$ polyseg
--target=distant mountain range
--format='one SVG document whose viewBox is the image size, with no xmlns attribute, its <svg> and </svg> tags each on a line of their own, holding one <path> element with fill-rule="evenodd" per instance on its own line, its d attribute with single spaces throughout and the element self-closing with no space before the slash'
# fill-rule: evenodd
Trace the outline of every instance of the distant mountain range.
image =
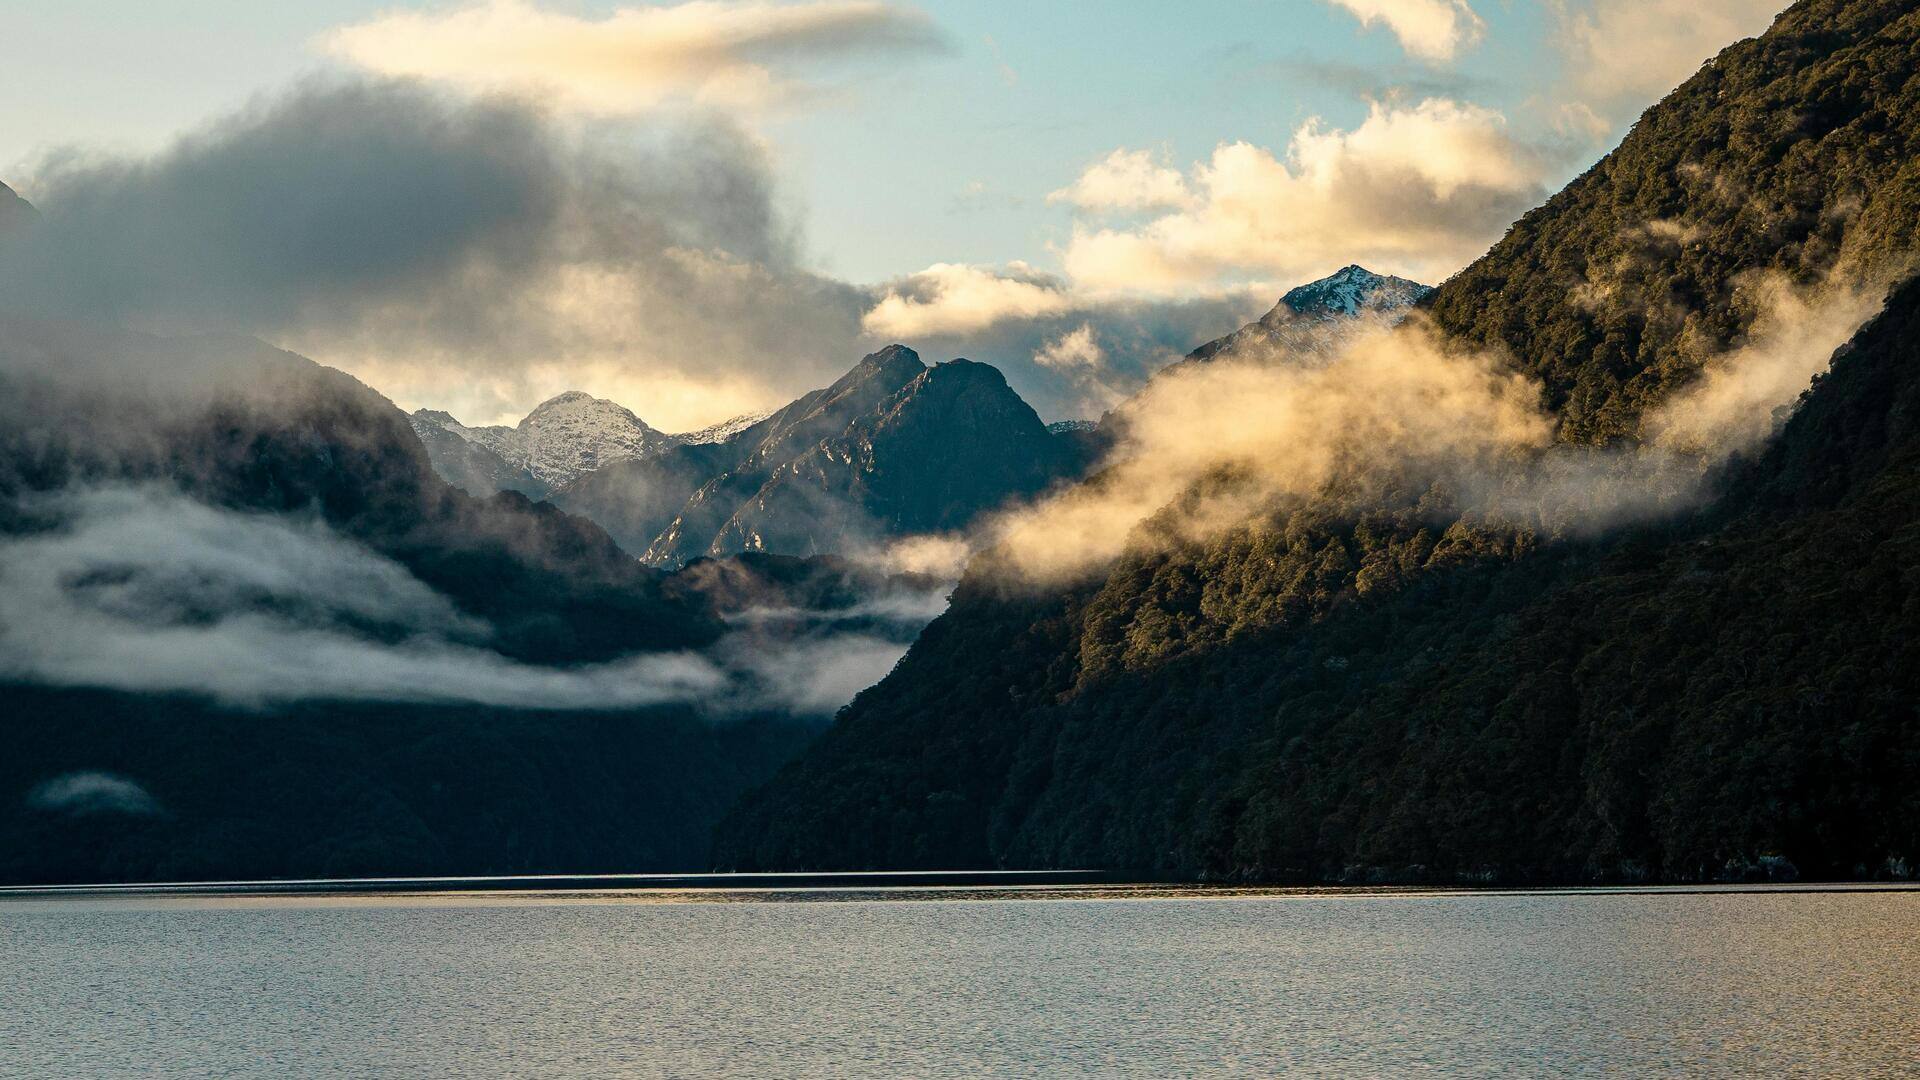
<svg viewBox="0 0 1920 1080">
<path fill-rule="evenodd" d="M 411 419 L 439 473 L 455 485 L 478 494 L 507 489 L 540 498 L 592 519 L 647 562 L 670 568 L 698 557 L 753 551 L 801 555 L 857 551 L 898 537 L 963 529 L 984 513 L 1080 475 L 1104 444 L 1095 421 L 1042 423 L 994 367 L 961 359 L 928 368 L 912 350 L 897 344 L 865 358 L 841 379 L 770 414 L 739 417 L 700 431 L 665 436 L 616 403 L 573 391 L 542 404 L 516 427 L 466 428 L 444 411 L 416 410 Z M 1349 266 L 1326 278 L 1294 288 L 1263 319 L 1193 351 L 1186 363 L 1267 347 L 1302 355 L 1325 355 L 1353 328 L 1375 317 L 1394 318 L 1432 290 L 1418 283 Z"/>
<path fill-rule="evenodd" d="M 573 392 L 544 403 L 516 427 L 468 428 L 444 412 L 419 410 L 410 417 L 436 469 L 452 484 L 473 492 L 518 491 L 594 520 L 648 563 L 671 568 L 704 557 L 750 552 L 802 555 L 857 552 L 903 536 L 963 529 L 983 513 L 1077 475 L 1090 460 L 1089 423 L 1047 426 L 991 366 L 960 359 L 928 367 L 913 350 L 895 345 L 866 357 L 839 380 L 767 415 L 739 417 L 696 432 L 665 436 L 614 403 Z"/>
</svg>

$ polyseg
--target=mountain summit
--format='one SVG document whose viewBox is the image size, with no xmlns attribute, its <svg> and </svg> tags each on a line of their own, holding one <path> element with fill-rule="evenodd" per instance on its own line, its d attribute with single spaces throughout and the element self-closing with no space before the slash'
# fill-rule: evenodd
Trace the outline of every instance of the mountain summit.
<svg viewBox="0 0 1920 1080">
<path fill-rule="evenodd" d="M 1370 324 L 1372 317 L 1394 319 L 1432 292 L 1433 288 L 1404 278 L 1377 274 L 1357 265 L 1350 265 L 1329 276 L 1291 289 L 1265 316 L 1233 333 L 1198 347 L 1183 362 L 1205 361 L 1225 353 L 1267 348 L 1310 356 L 1327 355 L 1350 328 Z"/>
<path fill-rule="evenodd" d="M 680 443 L 655 456 L 623 462 L 579 479 L 554 494 L 556 503 L 598 522 L 651 563 L 672 567 L 706 556 L 755 551 L 799 555 L 849 551 L 886 538 L 961 528 L 981 513 L 1079 472 L 1087 455 L 1080 434 L 1050 432 L 995 367 L 961 359 L 928 367 L 914 350 L 895 344 L 865 357 L 841 378 L 719 441 Z"/>
<path fill-rule="evenodd" d="M 422 409 L 411 415 L 415 425 L 444 475 L 464 477 L 491 475 L 491 468 L 474 474 L 461 448 L 432 437 L 427 428 L 438 428 L 491 453 L 512 470 L 521 470 L 544 491 L 564 484 L 583 474 L 616 462 L 653 454 L 669 445 L 672 440 L 617 403 L 579 391 L 567 391 L 540 404 L 515 426 L 466 427 L 445 412 Z M 513 472 L 501 477 L 499 487 L 537 494 Z"/>
</svg>

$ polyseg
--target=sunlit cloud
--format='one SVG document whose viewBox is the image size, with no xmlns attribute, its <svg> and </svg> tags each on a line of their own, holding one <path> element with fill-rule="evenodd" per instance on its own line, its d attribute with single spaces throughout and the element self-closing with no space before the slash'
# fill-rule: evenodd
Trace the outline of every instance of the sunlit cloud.
<svg viewBox="0 0 1920 1080">
<path fill-rule="evenodd" d="M 1566 59 L 1566 97 L 1560 118 L 1564 126 L 1600 137 L 1638 113 L 1695 73 L 1704 63 L 1728 45 L 1764 31 L 1785 5 L 1784 0 L 1562 0 L 1554 5 L 1558 21 L 1558 43 Z"/>
<path fill-rule="evenodd" d="M 862 318 L 863 329 L 872 337 L 909 339 L 982 330 L 1004 320 L 1050 316 L 1066 311 L 1072 302 L 1061 282 L 1016 262 L 1003 271 L 960 264 L 936 264 L 891 285 L 885 295 Z"/>
<path fill-rule="evenodd" d="M 1478 42 L 1484 33 L 1484 23 L 1465 0 L 1327 0 L 1352 13 L 1366 27 L 1381 25 L 1389 29 L 1409 55 L 1430 62 L 1451 61 L 1462 51 Z"/>
<path fill-rule="evenodd" d="M 1484 250 L 1519 214 L 1542 198 L 1549 166 L 1540 153 L 1512 133 L 1501 113 L 1436 97 L 1410 106 L 1376 103 L 1360 126 L 1343 132 L 1312 119 L 1297 129 L 1283 155 L 1245 142 L 1222 145 L 1187 178 L 1191 204 L 1141 223 L 1077 228 L 1063 255 L 1068 277 L 1078 286 L 1091 289 L 1170 293 L 1256 277 L 1297 284 L 1350 261 L 1424 280 L 1438 280 Z M 1104 185 L 1107 162 L 1092 169 Z"/>
<path fill-rule="evenodd" d="M 944 48 L 946 38 L 922 11 L 876 0 L 809 0 L 797 3 L 693 1 L 670 6 L 628 6 L 596 19 L 546 10 L 521 0 L 495 0 L 445 12 L 393 12 L 325 34 L 318 42 L 323 51 L 381 75 L 429 78 L 480 92 L 504 90 L 542 94 L 574 108 L 600 114 L 633 114 L 676 103 L 755 109 L 802 98 L 815 88 L 812 77 L 820 66 L 868 55 Z"/>
<path fill-rule="evenodd" d="M 1048 195 L 1049 203 L 1067 203 L 1084 209 L 1100 211 L 1132 211 L 1186 206 L 1193 200 L 1182 172 L 1159 161 L 1150 151 L 1121 148 L 1086 169 L 1073 184 Z"/>
</svg>

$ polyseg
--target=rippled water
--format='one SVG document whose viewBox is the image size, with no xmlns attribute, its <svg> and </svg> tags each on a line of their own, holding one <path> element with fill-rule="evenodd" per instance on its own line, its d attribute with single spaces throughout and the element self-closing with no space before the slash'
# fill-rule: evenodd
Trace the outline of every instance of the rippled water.
<svg viewBox="0 0 1920 1080">
<path fill-rule="evenodd" d="M 1397 1074 L 1420 1069 L 1469 1074 L 1740 1073 L 1879 1075 L 1920 1072 L 1920 893 L 1583 894 L 1203 897 L 1057 893 L 910 900 L 813 893 L 814 904 L 620 895 L 0 901 L 0 1073 L 24 1075 L 1020 1075 Z"/>
</svg>

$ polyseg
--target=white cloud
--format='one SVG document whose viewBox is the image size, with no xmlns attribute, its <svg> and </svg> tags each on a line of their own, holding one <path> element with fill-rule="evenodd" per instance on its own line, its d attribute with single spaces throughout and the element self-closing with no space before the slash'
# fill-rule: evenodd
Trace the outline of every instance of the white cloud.
<svg viewBox="0 0 1920 1080">
<path fill-rule="evenodd" d="M 401 566 L 305 517 L 238 513 L 206 506 L 169 489 L 112 487 L 47 495 L 33 510 L 63 521 L 63 528 L 0 541 L 0 675 L 56 685 L 202 694 L 244 708 L 305 699 L 479 704 L 540 709 L 605 709 L 685 702 L 718 713 L 766 708 L 828 714 L 887 673 L 922 625 L 944 607 L 945 589 L 882 594 L 843 612 L 793 612 L 781 627 L 742 626 L 704 652 L 638 654 L 603 663 L 556 667 L 517 662 L 489 648 L 490 626 L 468 616 Z M 52 808 L 137 808 L 139 792 L 96 774 L 77 774 L 44 787 L 36 804 Z M 888 623 L 846 630 L 835 619 Z"/>
<path fill-rule="evenodd" d="M 1393 33 L 1408 54 L 1429 62 L 1449 62 L 1462 50 L 1475 44 L 1484 33 L 1484 23 L 1465 0 L 1327 0 L 1356 16 L 1364 26 L 1384 25 Z"/>
<path fill-rule="evenodd" d="M 1184 177 L 1179 171 L 1162 163 L 1148 150 L 1115 149 L 1107 158 L 1088 167 L 1074 184 L 1048 195 L 1049 203 L 1068 203 L 1087 210 L 1131 211 L 1186 206 L 1192 198 Z"/>
<path fill-rule="evenodd" d="M 1107 353 L 1099 342 L 1092 323 L 1084 323 L 1079 327 L 1050 341 L 1034 355 L 1034 362 L 1045 368 L 1070 370 L 1080 368 L 1097 370 L 1107 365 Z"/>
<path fill-rule="evenodd" d="M 985 267 L 941 263 L 892 284 L 886 293 L 862 318 L 863 330 L 872 337 L 904 340 L 936 335 L 962 334 L 987 328 L 1004 320 L 1034 318 L 1060 314 L 1073 304 L 1063 284 L 1019 263 L 1010 264 L 1004 272 Z"/>
<path fill-rule="evenodd" d="M 1375 103 L 1365 121 L 1351 131 L 1334 130 L 1313 119 L 1297 129 L 1284 157 L 1245 142 L 1222 145 L 1191 173 L 1192 204 L 1134 227 L 1077 228 L 1065 253 L 1065 266 L 1075 285 L 1100 290 L 1174 293 L 1259 275 L 1297 284 L 1332 266 L 1354 261 L 1432 281 L 1443 277 L 1483 251 L 1513 219 L 1543 196 L 1546 165 L 1538 154 L 1511 134 L 1501 113 L 1436 97 L 1411 106 Z"/>
<path fill-rule="evenodd" d="M 319 43 L 324 50 L 379 74 L 431 78 L 477 91 L 507 90 L 548 94 L 569 106 L 601 114 L 634 113 L 677 102 L 755 108 L 791 101 L 809 88 L 792 70 L 802 62 L 829 62 L 865 52 L 925 49 L 942 44 L 940 32 L 922 12 L 875 0 L 807 0 L 798 3 L 694 1 L 674 5 L 622 7 L 599 19 L 543 10 L 522 0 L 494 1 L 436 14 L 398 11 L 327 33 Z"/>
<path fill-rule="evenodd" d="M 1634 116 L 1681 83 L 1726 46 L 1764 31 L 1785 5 L 1783 0 L 1563 0 L 1555 4 L 1559 23 L 1558 43 L 1566 59 L 1567 83 L 1572 99 L 1562 108 L 1567 125 L 1600 133 Z"/>
</svg>

